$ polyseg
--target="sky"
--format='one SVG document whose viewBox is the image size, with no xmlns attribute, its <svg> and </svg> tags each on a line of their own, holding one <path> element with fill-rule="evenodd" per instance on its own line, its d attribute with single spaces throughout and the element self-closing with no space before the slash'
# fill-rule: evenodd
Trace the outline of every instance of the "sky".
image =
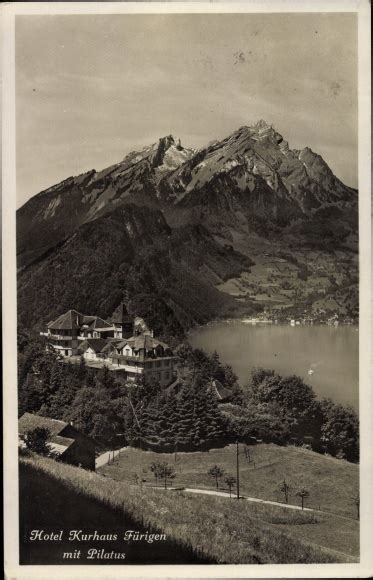
<svg viewBox="0 0 373 580">
<path fill-rule="evenodd" d="M 323 157 L 337 176 L 348 185 L 357 188 L 357 23 L 355 14 L 281 14 L 78 15 L 16 16 L 16 120 L 17 206 L 21 206 L 32 196 L 68 177 L 93 169 L 99 170 L 120 160 L 129 152 L 156 142 L 162 136 L 172 134 L 188 147 L 202 147 L 212 140 L 224 138 L 240 127 L 264 119 L 280 132 L 291 148 L 299 149 L 308 146 Z"/>
</svg>

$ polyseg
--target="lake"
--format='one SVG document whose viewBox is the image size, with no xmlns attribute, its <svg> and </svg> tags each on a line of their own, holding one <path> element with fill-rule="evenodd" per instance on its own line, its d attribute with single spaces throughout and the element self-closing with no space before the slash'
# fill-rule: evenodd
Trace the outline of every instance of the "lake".
<svg viewBox="0 0 373 580">
<path fill-rule="evenodd" d="M 291 327 L 286 325 L 260 324 L 253 325 L 239 321 L 223 321 L 196 328 L 189 336 L 190 344 L 211 353 L 215 350 L 219 353 L 221 361 L 231 365 L 238 377 L 241 385 L 245 385 L 249 380 L 252 368 L 259 366 L 274 370 L 282 375 L 296 374 L 302 377 L 306 383 L 312 386 L 319 397 L 329 397 L 336 402 L 352 405 L 358 412 L 359 390 L 359 334 L 356 326 L 341 326 L 337 327 L 320 325 Z M 307 374 L 310 369 L 314 370 L 312 374 Z"/>
</svg>

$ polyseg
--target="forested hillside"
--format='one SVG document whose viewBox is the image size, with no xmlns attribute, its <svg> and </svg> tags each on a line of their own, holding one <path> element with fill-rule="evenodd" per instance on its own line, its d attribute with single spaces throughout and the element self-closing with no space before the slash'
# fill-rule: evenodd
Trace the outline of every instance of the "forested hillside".
<svg viewBox="0 0 373 580">
<path fill-rule="evenodd" d="M 359 422 L 354 410 L 326 399 L 318 400 L 312 388 L 298 376 L 282 377 L 270 370 L 258 369 L 254 371 L 248 385 L 241 387 L 231 366 L 222 364 L 217 353 L 210 356 L 201 350 L 183 344 L 178 350 L 180 377 L 178 383 L 164 390 L 158 382 L 119 382 L 106 367 L 98 371 L 85 366 L 84 358 L 79 365 L 67 364 L 52 350 L 46 352 L 42 341 L 35 341 L 23 333 L 19 338 L 19 414 L 29 412 L 73 422 L 86 434 L 107 446 L 122 442 L 160 451 L 191 450 L 203 451 L 215 446 L 221 446 L 238 438 L 244 442 L 266 441 L 283 445 L 293 443 L 355 462 L 359 461 Z M 226 402 L 219 402 L 215 387 L 217 380 L 229 397 Z M 118 432 L 123 435 L 121 440 L 116 440 Z"/>
</svg>

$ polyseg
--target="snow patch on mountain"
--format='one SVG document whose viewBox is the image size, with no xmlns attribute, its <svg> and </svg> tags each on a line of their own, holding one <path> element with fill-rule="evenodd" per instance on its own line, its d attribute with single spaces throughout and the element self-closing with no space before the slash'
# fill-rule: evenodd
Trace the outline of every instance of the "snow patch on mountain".
<svg viewBox="0 0 373 580">
<path fill-rule="evenodd" d="M 57 208 L 61 203 L 61 197 L 59 194 L 57 197 L 52 199 L 47 207 L 44 212 L 44 220 L 54 216 Z"/>
<path fill-rule="evenodd" d="M 175 170 L 192 156 L 193 152 L 192 150 L 178 147 L 173 144 L 167 150 L 164 155 L 162 164 L 156 168 L 156 174 L 162 174 L 170 172 Z"/>
</svg>

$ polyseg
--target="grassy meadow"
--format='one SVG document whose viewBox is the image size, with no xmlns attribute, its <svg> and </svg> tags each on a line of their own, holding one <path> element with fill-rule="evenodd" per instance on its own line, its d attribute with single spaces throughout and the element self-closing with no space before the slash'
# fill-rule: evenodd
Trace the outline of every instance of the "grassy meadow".
<svg viewBox="0 0 373 580">
<path fill-rule="evenodd" d="M 189 494 L 185 492 L 150 488 L 125 481 L 116 481 L 107 476 L 89 472 L 42 457 L 21 458 L 21 465 L 34 472 L 34 476 L 41 483 L 38 500 L 43 502 L 48 487 L 50 494 L 55 495 L 56 485 L 63 485 L 66 491 L 60 509 L 77 517 L 87 513 L 84 508 L 85 501 L 93 501 L 97 508 L 104 508 L 108 515 L 97 519 L 97 525 L 111 525 L 110 514 L 113 510 L 122 515 L 123 530 L 127 528 L 129 520 L 138 529 L 158 530 L 166 534 L 168 540 L 183 554 L 195 558 L 195 562 L 238 563 L 324 563 L 357 561 L 358 552 L 358 522 L 335 516 L 289 510 L 280 507 L 254 504 L 227 498 Z M 58 521 L 59 513 L 55 506 L 50 508 L 54 521 Z M 337 528 L 343 520 L 344 526 L 344 543 Z M 74 503 L 79 506 L 79 498 L 83 507 L 74 510 Z M 182 556 L 178 563 L 185 563 Z M 116 469 L 115 465 L 104 469 Z M 43 526 L 42 517 L 38 523 Z"/>
<path fill-rule="evenodd" d="M 70 485 L 63 475 L 63 470 L 56 475 L 53 465 L 48 465 L 49 471 L 42 470 L 33 462 L 22 462 L 20 466 L 20 563 L 28 565 L 43 564 L 87 565 L 136 564 L 177 564 L 181 562 L 187 564 L 211 563 L 212 559 L 203 556 L 191 546 L 185 546 L 170 538 L 165 541 L 149 543 L 145 542 L 123 541 L 124 531 L 128 529 L 137 530 L 141 532 L 160 533 L 156 526 L 145 526 L 142 522 L 133 518 L 129 512 L 96 499 L 93 494 L 89 495 L 81 491 L 78 482 L 81 470 L 75 474 L 75 486 Z M 86 534 L 97 532 L 99 534 L 117 534 L 117 540 L 95 541 L 68 541 L 68 530 L 81 530 Z M 43 530 L 47 533 L 65 531 L 61 541 L 56 542 L 46 541 L 30 541 L 31 530 Z M 103 549 L 107 552 L 125 553 L 125 559 L 87 559 L 89 548 Z M 64 553 L 70 553 L 76 550 L 81 550 L 81 557 L 77 559 L 64 558 Z"/>
<path fill-rule="evenodd" d="M 240 444 L 240 494 L 266 500 L 284 502 L 284 496 L 277 487 L 284 479 L 292 485 L 289 500 L 290 504 L 300 505 L 300 499 L 294 495 L 298 489 L 304 486 L 309 490 L 310 496 L 305 501 L 305 507 L 321 510 L 356 519 L 356 508 L 352 499 L 359 491 L 359 469 L 358 465 L 319 454 L 299 447 L 289 446 L 283 447 L 272 444 L 260 444 L 250 447 L 251 461 L 247 460 L 243 451 L 244 447 Z M 150 463 L 157 461 L 166 461 L 177 470 L 173 485 L 211 489 L 216 489 L 215 479 L 207 474 L 209 468 L 216 464 L 222 467 L 226 473 L 236 477 L 236 445 L 230 445 L 220 449 L 213 449 L 208 452 L 178 453 L 176 462 L 174 454 L 164 454 L 128 448 L 116 456 L 115 463 L 101 468 L 99 472 L 115 479 L 133 483 L 137 476 L 147 480 L 143 485 L 155 485 L 155 479 L 150 470 Z M 227 490 L 223 477 L 219 485 L 220 490 Z"/>
<path fill-rule="evenodd" d="M 277 489 L 284 478 L 292 487 L 288 504 L 300 505 L 300 498 L 295 496 L 296 491 L 303 486 L 309 490 L 310 496 L 305 501 L 305 506 L 326 513 L 312 512 L 300 512 L 279 507 L 247 502 L 243 509 L 243 502 L 239 502 L 239 512 L 245 508 L 251 517 L 273 525 L 280 530 L 311 545 L 333 550 L 351 557 L 359 557 L 359 524 L 353 499 L 359 489 L 359 469 L 356 464 L 326 456 L 298 447 L 280 447 L 273 444 L 260 444 L 251 448 L 252 462 L 248 461 L 244 454 L 240 452 L 240 495 L 273 501 L 284 502 L 284 495 Z M 116 480 L 132 483 L 136 480 L 136 475 L 143 480 L 143 488 L 155 485 L 155 479 L 148 466 L 154 461 L 166 461 L 176 469 L 176 477 L 173 481 L 174 487 L 191 487 L 209 489 L 216 489 L 215 480 L 207 474 L 208 469 L 215 464 L 222 466 L 226 473 L 236 476 L 236 445 L 231 445 L 221 449 L 213 449 L 208 452 L 194 453 L 178 453 L 176 458 L 170 454 L 161 454 L 130 448 L 123 451 L 113 464 L 101 468 L 100 472 Z M 236 509 L 236 499 L 203 496 L 202 502 L 211 501 L 219 511 L 228 503 L 228 509 Z M 228 491 L 223 477 L 219 484 L 219 491 Z"/>
</svg>

